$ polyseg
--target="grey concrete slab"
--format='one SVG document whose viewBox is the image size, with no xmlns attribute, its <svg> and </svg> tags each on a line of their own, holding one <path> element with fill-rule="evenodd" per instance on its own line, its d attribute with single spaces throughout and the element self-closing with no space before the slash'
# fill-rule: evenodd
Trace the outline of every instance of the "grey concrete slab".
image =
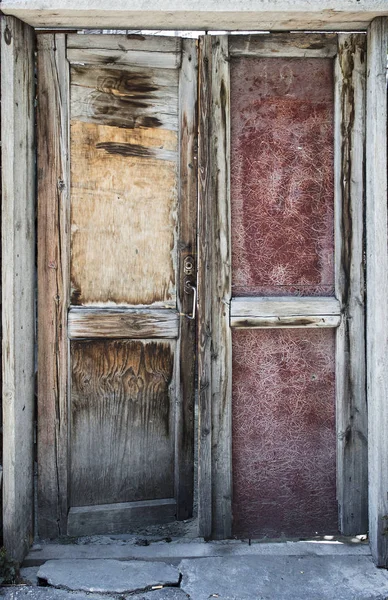
<svg viewBox="0 0 388 600">
<path fill-rule="evenodd" d="M 23 581 L 23 583 L 34 585 L 38 585 L 37 572 L 38 574 L 39 568 L 40 567 L 24 567 L 20 569 L 20 575 Z"/>
<path fill-rule="evenodd" d="M 291 556 L 247 556 L 228 558 L 221 557 L 181 561 L 180 568 L 182 575 L 181 589 L 188 593 L 192 600 L 207 600 L 214 598 L 221 600 L 388 600 L 388 572 L 376 568 L 369 556 L 307 556 L 303 557 Z"/>
<path fill-rule="evenodd" d="M 177 568 L 162 562 L 140 561 L 131 561 L 125 562 L 114 560 L 63 560 L 59 561 L 49 561 L 39 568 L 38 575 L 38 580 L 45 580 L 51 586 L 70 590 L 103 593 L 116 593 L 120 594 L 146 590 L 158 585 L 178 585 L 180 578 L 180 574 Z"/>
<path fill-rule="evenodd" d="M 33 546 L 24 562 L 25 566 L 40 565 L 49 560 L 78 559 L 100 559 L 169 561 L 171 559 L 196 558 L 218 556 L 281 555 L 286 556 L 292 555 L 296 556 L 307 555 L 327 556 L 350 555 L 370 555 L 369 544 L 360 542 L 355 538 L 345 540 L 301 541 L 294 542 L 290 541 L 277 543 L 253 543 L 249 545 L 247 541 L 233 540 L 218 542 L 157 542 L 146 545 L 134 545 L 131 540 L 127 545 L 121 541 L 117 544 L 115 540 L 102 537 L 101 543 L 73 545 L 53 544 L 48 544 Z"/>
<path fill-rule="evenodd" d="M 73 592 L 61 589 L 40 587 L 18 586 L 0 588 L 0 597 L 4 600 L 125 600 L 188 600 L 188 595 L 178 588 L 166 588 L 159 590 L 126 596 L 120 595 L 93 594 L 85 592 Z"/>
</svg>

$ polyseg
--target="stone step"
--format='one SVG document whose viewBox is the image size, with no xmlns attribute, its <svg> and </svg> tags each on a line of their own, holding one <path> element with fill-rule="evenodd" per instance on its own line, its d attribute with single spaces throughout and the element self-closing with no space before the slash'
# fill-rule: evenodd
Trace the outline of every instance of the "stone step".
<svg viewBox="0 0 388 600">
<path fill-rule="evenodd" d="M 52 587 L 74 591 L 80 591 L 104 594 L 110 593 L 123 594 L 154 590 L 160 588 L 179 586 L 181 576 L 179 571 L 176 567 L 162 562 L 140 561 L 130 561 L 126 562 L 114 560 L 99 559 L 93 560 L 81 560 L 72 559 L 68 560 L 50 560 L 40 567 L 37 576 L 40 585 L 44 584 Z"/>
</svg>

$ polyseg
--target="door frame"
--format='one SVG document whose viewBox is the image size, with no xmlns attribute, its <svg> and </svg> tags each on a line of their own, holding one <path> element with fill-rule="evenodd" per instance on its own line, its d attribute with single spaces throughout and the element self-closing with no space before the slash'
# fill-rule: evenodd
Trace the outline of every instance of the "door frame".
<svg viewBox="0 0 388 600">
<path fill-rule="evenodd" d="M 76 17 L 81 12 L 77 6 L 71 12 L 65 4 L 50 17 L 50 10 L 32 6 L 13 9 L 11 0 L 2 3 L 2 10 L 9 15 L 1 17 L 2 107 L 2 174 L 3 246 L 2 259 L 3 333 L 3 427 L 4 431 L 3 512 L 4 543 L 10 556 L 21 561 L 33 539 L 33 479 L 34 361 L 25 362 L 26 350 L 33 356 L 35 339 L 33 310 L 35 299 L 34 273 L 35 269 L 35 255 L 33 244 L 27 242 L 34 237 L 34 222 L 27 216 L 33 213 L 35 201 L 33 178 L 35 159 L 34 133 L 32 129 L 34 89 L 33 77 L 20 77 L 18 73 L 34 72 L 34 30 L 26 21 L 34 26 L 71 27 L 87 26 L 87 16 Z M 388 385 L 387 350 L 388 321 L 381 299 L 385 299 L 388 285 L 387 260 L 387 233 L 383 225 L 387 219 L 386 127 L 387 113 L 385 77 L 388 42 L 387 6 L 376 7 L 375 2 L 365 2 L 362 10 L 350 11 L 348 4 L 338 5 L 344 11 L 336 13 L 334 22 L 325 10 L 314 9 L 309 1 L 296 16 L 293 1 L 290 10 L 283 9 L 267 28 L 289 29 L 291 17 L 296 30 L 316 29 L 368 30 L 367 83 L 367 185 L 366 194 L 368 263 L 367 268 L 368 303 L 367 325 L 369 450 L 369 533 L 374 561 L 380 566 L 388 566 L 388 539 L 384 532 L 386 528 L 388 476 L 386 465 L 388 453 L 386 390 Z M 205 12 L 192 20 L 171 13 L 169 5 L 168 26 L 175 27 L 209 27 Z M 152 26 L 165 25 L 163 13 L 144 10 L 137 25 L 144 27 L 150 21 L 146 14 L 153 14 Z M 99 8 L 101 26 L 112 27 L 115 22 L 105 5 Z M 249 18 L 249 27 L 255 18 L 263 26 L 266 11 L 260 6 Z M 25 261 L 22 275 L 13 268 L 17 257 L 22 247 Z M 230 26 L 230 13 L 226 11 L 222 17 L 216 12 L 216 26 Z M 236 13 L 235 26 L 245 28 L 244 12 Z M 127 27 L 133 27 L 135 15 L 126 10 Z M 206 442 L 209 437 L 206 428 L 212 425 L 201 419 Z M 21 503 L 17 487 L 25 491 L 25 499 Z M 209 516 L 203 518 L 204 530 L 209 530 Z M 25 152 L 20 153 L 20 140 L 26 140 Z M 28 228 L 20 227 L 17 213 Z M 126 26 L 121 16 L 117 20 L 118 26 Z M 200 466 L 204 472 L 209 461 Z M 6 161 L 7 155 L 18 159 Z M 28 310 L 24 310 L 23 302 L 27 302 Z M 209 339 L 209 330 L 203 334 Z"/>
</svg>

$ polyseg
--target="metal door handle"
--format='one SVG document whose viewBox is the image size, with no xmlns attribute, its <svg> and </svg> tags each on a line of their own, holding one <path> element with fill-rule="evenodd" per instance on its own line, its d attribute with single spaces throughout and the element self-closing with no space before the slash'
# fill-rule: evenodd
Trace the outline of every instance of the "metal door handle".
<svg viewBox="0 0 388 600">
<path fill-rule="evenodd" d="M 189 314 L 185 314 L 186 318 L 190 320 L 194 320 L 196 316 L 197 295 L 197 290 L 195 286 L 193 285 L 188 281 L 185 284 L 185 289 L 186 293 L 193 293 L 193 306 L 191 315 Z"/>
</svg>

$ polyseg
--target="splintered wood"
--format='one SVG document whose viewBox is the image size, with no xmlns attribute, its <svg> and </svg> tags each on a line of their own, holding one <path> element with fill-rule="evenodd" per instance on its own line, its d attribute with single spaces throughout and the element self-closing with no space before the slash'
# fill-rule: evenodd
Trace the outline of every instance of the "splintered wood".
<svg viewBox="0 0 388 600">
<path fill-rule="evenodd" d="M 124 70 L 104 68 L 97 69 L 76 67 L 71 70 L 71 299 L 72 305 L 97 305 L 110 304 L 133 305 L 152 305 L 157 303 L 175 307 L 176 300 L 175 263 L 178 160 L 177 141 L 178 118 L 176 73 L 168 70 L 164 87 L 162 69 L 155 77 L 152 70 Z"/>
</svg>

